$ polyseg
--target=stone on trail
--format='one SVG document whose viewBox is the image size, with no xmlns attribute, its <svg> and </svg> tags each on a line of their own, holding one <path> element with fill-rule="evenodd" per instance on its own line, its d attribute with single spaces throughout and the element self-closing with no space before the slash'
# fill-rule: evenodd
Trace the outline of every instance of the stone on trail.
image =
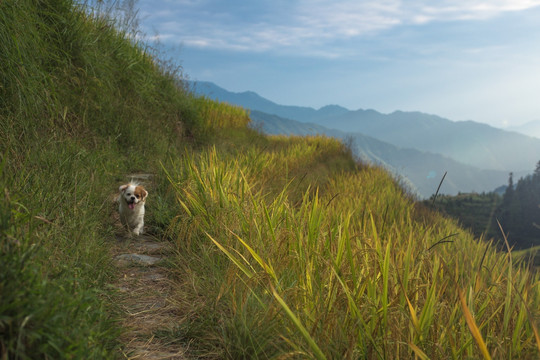
<svg viewBox="0 0 540 360">
<path fill-rule="evenodd" d="M 159 257 L 139 254 L 123 254 L 117 256 L 116 259 L 120 262 L 132 263 L 140 265 L 146 265 L 150 266 L 155 264 L 161 260 L 163 258 Z"/>
</svg>

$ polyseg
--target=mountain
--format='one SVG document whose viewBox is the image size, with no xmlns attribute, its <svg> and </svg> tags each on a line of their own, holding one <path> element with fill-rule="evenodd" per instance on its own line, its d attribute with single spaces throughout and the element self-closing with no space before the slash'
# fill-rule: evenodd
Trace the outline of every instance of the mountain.
<svg viewBox="0 0 540 360">
<path fill-rule="evenodd" d="M 445 156 L 465 164 L 482 169 L 498 170 L 508 172 L 522 172 L 531 170 L 540 158 L 540 139 L 492 127 L 488 125 L 471 121 L 456 122 L 434 115 L 417 112 L 405 112 L 399 111 L 389 114 L 383 114 L 374 110 L 358 110 L 352 111 L 336 105 L 327 106 L 317 110 L 307 107 L 280 105 L 263 98 L 252 92 L 236 93 L 230 92 L 210 82 L 197 82 L 192 84 L 195 93 L 255 110 L 302 122 L 308 122 L 347 132 L 361 133 L 402 148 L 412 148 Z"/>
<path fill-rule="evenodd" d="M 276 115 L 280 117 L 305 122 L 313 122 L 317 120 L 329 118 L 347 113 L 349 110 L 343 107 L 336 105 L 329 105 L 317 110 L 307 107 L 279 105 L 258 95 L 256 92 L 249 91 L 238 93 L 231 92 L 224 89 L 211 82 L 190 82 L 190 86 L 196 94 L 208 96 L 209 98 L 244 107 L 248 109 L 261 111 L 270 114 Z"/>
<path fill-rule="evenodd" d="M 507 171 L 522 171 L 533 168 L 536 163 L 540 158 L 540 139 L 538 139 L 513 132 L 506 131 L 484 124 L 471 121 L 454 122 L 434 115 L 430 115 L 418 112 L 405 112 L 399 111 L 389 114 L 382 114 L 373 110 L 356 110 L 339 115 L 317 120 L 316 123 L 345 131 L 359 132 L 393 144 L 400 147 L 413 147 L 420 150 L 442 154 L 463 163 L 480 168 Z"/>
<path fill-rule="evenodd" d="M 355 154 L 359 159 L 383 166 L 398 177 L 408 189 L 424 198 L 428 198 L 435 193 L 443 175 L 448 172 L 439 193 L 453 195 L 466 191 L 489 191 L 507 182 L 509 174 L 505 171 L 484 170 L 460 163 L 452 159 L 440 155 L 409 148 L 400 148 L 393 145 L 359 133 L 351 133 L 333 129 L 329 129 L 317 124 L 307 123 L 287 119 L 257 111 L 251 111 L 251 117 L 256 127 L 260 128 L 265 133 L 278 135 L 282 134 L 293 135 L 316 135 L 320 134 L 343 139 L 346 143 L 350 144 Z"/>
<path fill-rule="evenodd" d="M 533 121 L 517 126 L 515 126 L 507 128 L 507 130 L 513 131 L 530 136 L 532 136 L 540 139 L 540 120 L 535 120 L 537 121 Z"/>
<path fill-rule="evenodd" d="M 441 188 L 441 193 L 453 195 L 459 192 L 486 192 L 507 184 L 508 172 L 513 172 L 515 179 L 528 174 L 540 158 L 540 140 L 513 132 L 506 131 L 472 121 L 456 122 L 434 115 L 417 112 L 405 112 L 399 111 L 389 114 L 383 114 L 371 109 L 352 111 L 338 105 L 331 105 L 316 109 L 307 107 L 279 105 L 252 92 L 235 93 L 226 90 L 210 82 L 191 82 L 194 93 L 250 109 L 252 121 L 266 133 L 303 135 L 322 134 L 343 139 L 350 143 L 359 159 L 382 165 L 395 174 L 414 192 L 423 197 L 428 197 L 435 192 L 444 173 L 448 173 Z"/>
</svg>

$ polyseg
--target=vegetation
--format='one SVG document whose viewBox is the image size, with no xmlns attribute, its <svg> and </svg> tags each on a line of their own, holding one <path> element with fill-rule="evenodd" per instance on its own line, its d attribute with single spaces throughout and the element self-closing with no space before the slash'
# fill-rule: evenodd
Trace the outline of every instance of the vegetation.
<svg viewBox="0 0 540 360">
<path fill-rule="evenodd" d="M 145 47 L 133 43 L 127 35 L 116 30 L 109 19 L 90 16 L 69 0 L 39 1 L 0 1 L 0 309 L 0 359 L 50 358 L 113 358 L 116 338 L 114 292 L 108 286 L 113 275 L 108 243 L 114 236 L 110 213 L 115 209 L 110 197 L 126 173 L 142 169 L 152 171 L 159 168 L 158 158 L 165 158 L 176 151 L 184 132 L 199 135 L 198 119 L 191 98 L 177 87 L 172 75 L 160 69 Z"/>
<path fill-rule="evenodd" d="M 41 358 L 119 358 L 115 291 L 110 285 L 115 274 L 108 249 L 114 237 L 112 194 L 126 173 L 142 170 L 156 173 L 157 185 L 149 203 L 147 220 L 151 232 L 174 244 L 178 250 L 168 266 L 177 290 L 177 305 L 184 318 L 171 333 L 155 333 L 171 342 L 186 343 L 193 357 L 218 358 L 456 358 L 538 358 L 540 347 L 538 324 L 540 304 L 540 274 L 518 266 L 510 251 L 500 253 L 492 244 L 477 241 L 455 223 L 413 202 L 382 168 L 358 165 L 345 145 L 325 137 L 265 137 L 248 127 L 249 117 L 244 110 L 189 95 L 175 75 L 157 64 L 149 49 L 115 27 L 111 20 L 81 9 L 70 0 L 0 2 L 0 154 L 0 184 L 2 188 L 0 215 L 0 357 L 12 359 Z"/>
<path fill-rule="evenodd" d="M 527 249 L 540 245 L 540 161 L 534 173 L 529 176 L 520 179 L 516 185 L 513 184 L 512 174 L 510 174 L 509 183 L 502 197 L 496 193 L 470 194 L 460 194 L 456 196 L 438 196 L 434 202 L 433 198 L 423 203 L 459 220 L 460 224 L 468 228 L 478 237 L 483 237 L 496 240 L 500 246 L 504 248 L 505 234 L 511 246 L 520 249 Z"/>
<path fill-rule="evenodd" d="M 356 167 L 347 161 L 351 154 L 338 142 L 324 138 L 258 138 L 254 135 L 251 143 L 214 147 L 172 162 L 165 166 L 178 197 L 178 216 L 169 228 L 178 246 L 177 266 L 181 310 L 187 317 L 169 337 L 178 341 L 193 341 L 190 346 L 202 356 L 221 358 L 266 358 L 284 356 L 315 358 L 485 358 L 533 358 L 538 355 L 537 321 L 539 301 L 538 274 L 514 267 L 511 253 L 500 253 L 490 244 L 474 241 L 471 235 L 449 220 L 433 214 L 411 201 L 383 170 L 369 167 Z M 342 171 L 330 169 L 340 158 Z"/>
<path fill-rule="evenodd" d="M 501 230 L 498 228 L 496 216 L 501 205 L 502 201 L 502 197 L 496 193 L 461 193 L 455 196 L 445 195 L 438 195 L 434 202 L 434 197 L 423 202 L 425 206 L 432 207 L 437 210 L 458 220 L 461 226 L 469 229 L 477 238 L 484 237 L 487 239 L 495 239 L 500 240 L 500 245 L 504 246 L 504 240 L 502 237 Z"/>
<path fill-rule="evenodd" d="M 512 185 L 512 175 L 510 175 L 509 184 L 503 197 L 502 203 L 497 212 L 498 218 L 510 241 L 520 248 L 526 248 L 540 245 L 540 160 L 533 175 L 528 176 L 520 179 L 515 187 Z"/>
</svg>

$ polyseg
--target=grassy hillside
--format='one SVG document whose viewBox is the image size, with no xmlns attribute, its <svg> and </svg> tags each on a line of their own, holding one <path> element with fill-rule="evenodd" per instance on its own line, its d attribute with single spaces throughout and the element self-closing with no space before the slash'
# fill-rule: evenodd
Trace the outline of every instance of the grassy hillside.
<svg viewBox="0 0 540 360">
<path fill-rule="evenodd" d="M 179 145 L 184 146 L 186 132 L 200 139 L 196 108 L 189 96 L 180 90 L 171 76 L 160 69 L 142 46 L 133 45 L 126 35 L 115 30 L 108 20 L 91 18 L 74 6 L 70 0 L 40 1 L 21 0 L 0 2 L 0 264 L 0 357 L 12 359 L 25 358 L 111 358 L 116 346 L 115 305 L 111 302 L 112 290 L 106 286 L 113 275 L 108 243 L 114 235 L 110 215 L 114 208 L 111 197 L 126 174 L 138 170 L 153 171 L 159 167 L 159 159 L 174 155 Z"/>
<path fill-rule="evenodd" d="M 456 358 L 536 358 L 539 350 L 538 322 L 540 305 L 540 276 L 516 265 L 509 254 L 496 252 L 493 246 L 476 241 L 456 224 L 414 204 L 382 169 L 358 165 L 342 143 L 322 137 L 266 137 L 248 128 L 249 116 L 244 110 L 187 94 L 173 75 L 160 68 L 144 46 L 135 43 L 106 19 L 91 17 L 67 0 L 0 2 L 0 152 L 2 159 L 0 170 L 0 297 L 0 358 L 121 358 L 115 289 L 110 286 L 115 270 L 108 250 L 114 238 L 112 195 L 127 173 L 141 171 L 156 173 L 156 188 L 148 205 L 148 231 L 175 245 L 177 251 L 169 266 L 177 290 L 176 303 L 184 318 L 173 331 L 155 333 L 170 342 L 187 343 L 190 357 L 220 358 Z"/>
<path fill-rule="evenodd" d="M 510 254 L 500 253 L 490 244 L 475 241 L 466 230 L 412 202 L 386 173 L 378 168 L 356 166 L 350 162 L 350 152 L 337 142 L 326 138 L 297 138 L 269 137 L 230 148 L 219 146 L 185 157 L 166 166 L 178 198 L 178 216 L 170 227 L 170 233 L 176 237 L 178 256 L 174 267 L 178 280 L 179 305 L 186 318 L 169 337 L 170 341 L 188 342 L 197 355 L 219 358 L 266 358 L 286 356 L 302 358 L 379 358 L 386 359 L 409 358 L 536 358 L 540 344 L 537 328 L 540 289 L 538 274 L 516 266 Z"/>
</svg>

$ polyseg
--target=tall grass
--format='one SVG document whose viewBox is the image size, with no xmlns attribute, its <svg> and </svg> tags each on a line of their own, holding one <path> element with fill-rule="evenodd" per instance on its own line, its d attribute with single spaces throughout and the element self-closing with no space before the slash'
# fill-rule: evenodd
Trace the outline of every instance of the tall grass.
<svg viewBox="0 0 540 360">
<path fill-rule="evenodd" d="M 512 267 L 511 256 L 499 253 L 489 244 L 477 241 L 451 221 L 418 209 L 383 170 L 376 168 L 349 169 L 305 182 L 297 175 L 316 176 L 314 169 L 331 166 L 329 154 L 340 148 L 337 142 L 323 138 L 290 139 L 276 137 L 263 144 L 250 145 L 232 156 L 212 149 L 167 167 L 171 183 L 176 189 L 180 212 L 170 231 L 178 236 L 179 262 L 193 269 L 187 281 L 206 298 L 187 318 L 178 337 L 189 338 L 192 326 L 198 328 L 200 352 L 218 353 L 217 357 L 238 358 L 237 348 L 245 349 L 242 358 L 261 358 L 287 356 L 313 358 L 478 358 L 535 358 L 538 354 L 537 325 L 540 300 L 539 275 L 525 269 Z M 228 340 L 239 332 L 252 334 L 242 346 Z M 239 318 L 252 320 L 239 327 Z M 250 344 L 256 344 L 257 351 L 249 353 Z M 341 157 L 348 158 L 347 152 L 341 149 Z M 266 323 L 265 331 L 256 328 Z"/>
<path fill-rule="evenodd" d="M 105 240 L 107 236 L 112 237 L 111 229 L 103 215 L 109 212 L 106 193 L 96 197 L 107 184 L 107 177 L 97 177 L 97 170 L 85 172 L 79 168 L 97 169 L 104 157 L 89 154 L 70 144 L 63 143 L 54 146 L 26 163 L 16 176 L 3 172 L 0 178 L 2 219 L 1 234 L 1 268 L 0 291 L 2 298 L 0 305 L 0 337 L 2 355 L 9 359 L 45 357 L 56 358 L 70 357 L 89 358 L 108 358 L 118 332 L 113 323 L 111 306 L 103 301 L 104 289 L 111 275 L 112 268 Z"/>
<path fill-rule="evenodd" d="M 203 96 L 194 99 L 194 103 L 198 114 L 201 116 L 203 124 L 209 129 L 245 128 L 249 124 L 250 120 L 248 111 L 243 108 L 225 103 L 215 102 Z"/>
<path fill-rule="evenodd" d="M 172 74 L 158 67 L 145 46 L 134 41 L 134 37 L 113 27 L 110 19 L 91 15 L 77 2 L 68 0 L 38 1 L 0 1 L 0 223 L 0 358 L 18 359 L 35 358 L 114 358 L 118 330 L 115 319 L 114 291 L 108 286 L 114 274 L 108 249 L 114 236 L 110 215 L 114 208 L 110 196 L 127 173 L 138 170 L 153 171 L 159 168 L 158 158 L 165 158 L 184 146 L 187 134 L 198 134 L 201 127 L 191 96 L 181 89 Z"/>
</svg>

